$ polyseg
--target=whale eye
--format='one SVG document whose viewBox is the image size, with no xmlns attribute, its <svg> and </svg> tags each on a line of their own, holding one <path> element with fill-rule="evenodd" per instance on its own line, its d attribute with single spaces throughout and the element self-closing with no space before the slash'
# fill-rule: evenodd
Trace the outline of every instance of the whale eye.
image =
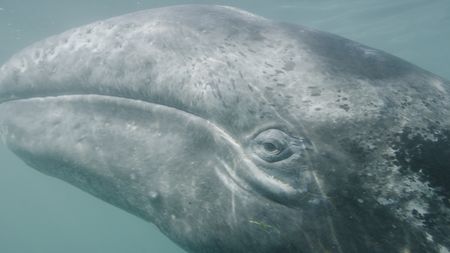
<svg viewBox="0 0 450 253">
<path fill-rule="evenodd" d="M 258 157 L 267 162 L 274 163 L 289 158 L 293 153 L 291 146 L 291 137 L 282 131 L 277 129 L 268 129 L 258 134 L 254 139 L 252 143 L 252 147 L 253 151 Z"/>
<path fill-rule="evenodd" d="M 275 153 L 279 151 L 278 147 L 273 143 L 267 142 L 265 143 L 263 143 L 264 149 L 268 152 L 270 152 Z"/>
</svg>

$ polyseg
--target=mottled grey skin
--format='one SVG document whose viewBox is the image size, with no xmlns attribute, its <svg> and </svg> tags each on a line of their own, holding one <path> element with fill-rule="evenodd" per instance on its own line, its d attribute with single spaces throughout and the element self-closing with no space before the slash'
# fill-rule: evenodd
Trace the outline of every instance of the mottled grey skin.
<svg viewBox="0 0 450 253">
<path fill-rule="evenodd" d="M 108 202 L 155 224 L 165 234 L 189 252 L 238 253 L 377 252 L 450 252 L 450 86 L 447 81 L 393 56 L 340 37 L 299 26 L 274 22 L 230 7 L 193 5 L 170 7 L 139 12 L 87 25 L 37 43 L 12 57 L 0 70 L 0 132 L 7 146 L 33 168 L 62 179 Z"/>
</svg>

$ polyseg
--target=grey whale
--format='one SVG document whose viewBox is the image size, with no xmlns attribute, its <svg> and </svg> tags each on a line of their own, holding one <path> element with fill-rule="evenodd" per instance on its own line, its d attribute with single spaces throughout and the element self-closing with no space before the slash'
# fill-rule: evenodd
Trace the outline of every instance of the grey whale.
<svg viewBox="0 0 450 253">
<path fill-rule="evenodd" d="M 109 203 L 153 223 L 168 237 L 189 252 L 228 253 L 388 252 L 450 252 L 450 82 L 391 55 L 338 36 L 297 25 L 275 22 L 232 7 L 220 6 L 186 5 L 148 10 L 117 17 L 76 28 L 36 43 L 16 54 L 0 68 L 0 136 L 5 144 L 31 167 L 51 176 L 59 178 Z"/>
</svg>

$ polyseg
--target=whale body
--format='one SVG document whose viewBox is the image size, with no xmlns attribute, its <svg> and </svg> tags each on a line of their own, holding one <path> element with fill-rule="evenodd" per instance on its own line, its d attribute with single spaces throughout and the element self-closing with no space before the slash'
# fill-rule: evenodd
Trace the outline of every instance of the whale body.
<svg viewBox="0 0 450 253">
<path fill-rule="evenodd" d="M 29 166 L 51 176 L 59 178 L 109 203 L 153 223 L 168 237 L 190 253 L 267 253 L 366 252 L 370 253 L 411 252 L 446 253 L 450 247 L 450 83 L 444 79 L 391 55 L 338 36 L 297 25 L 275 22 L 232 7 L 220 6 L 184 5 L 141 11 L 79 27 L 36 43 L 13 56 L 0 70 L 0 135 L 4 143 Z"/>
</svg>

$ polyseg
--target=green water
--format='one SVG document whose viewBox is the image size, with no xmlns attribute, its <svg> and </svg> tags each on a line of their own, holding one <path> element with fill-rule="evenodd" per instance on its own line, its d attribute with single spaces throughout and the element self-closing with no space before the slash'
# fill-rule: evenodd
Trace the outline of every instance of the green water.
<svg viewBox="0 0 450 253">
<path fill-rule="evenodd" d="M 341 35 L 396 55 L 450 80 L 450 0 L 354 0 L 342 1 L 334 0 L 260 1 L 130 1 L 106 0 L 96 1 L 80 0 L 76 1 L 62 0 L 0 0 L 0 62 L 6 61 L 11 55 L 32 42 L 67 29 L 101 19 L 138 10 L 168 5 L 191 3 L 224 4 L 242 8 L 269 18 L 302 24 Z M 0 145 L 0 253 L 80 253 L 151 252 L 174 253 L 183 251 L 167 239 L 153 226 L 116 208 L 102 202 L 64 182 L 45 176 L 31 169 Z"/>
</svg>

